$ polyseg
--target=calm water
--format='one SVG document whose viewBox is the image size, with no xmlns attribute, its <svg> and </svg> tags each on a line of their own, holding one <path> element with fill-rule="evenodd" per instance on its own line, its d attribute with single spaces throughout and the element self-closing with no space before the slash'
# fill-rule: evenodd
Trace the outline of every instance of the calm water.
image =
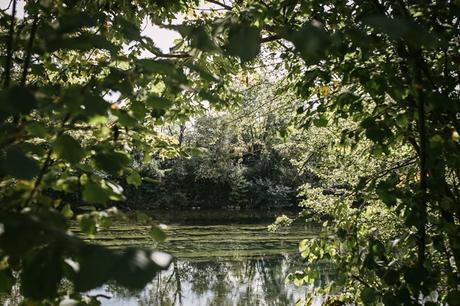
<svg viewBox="0 0 460 306">
<path fill-rule="evenodd" d="M 155 212 L 152 216 L 167 225 L 168 240 L 157 247 L 174 255 L 175 259 L 169 269 L 156 276 L 153 281 L 140 291 L 129 291 L 110 283 L 89 293 L 93 295 L 102 295 L 99 299 L 103 305 L 225 305 L 293 305 L 299 300 L 303 300 L 311 289 L 307 287 L 296 287 L 291 284 L 285 284 L 285 278 L 288 273 L 300 268 L 302 264 L 297 252 L 299 240 L 314 236 L 316 229 L 310 225 L 298 224 L 275 233 L 269 233 L 266 227 L 274 221 L 274 215 L 262 215 L 251 212 L 214 212 L 196 211 L 178 212 Z M 146 233 L 147 225 L 132 220 L 117 223 L 109 230 L 100 232 L 96 241 L 110 247 L 135 246 L 155 246 Z"/>
<path fill-rule="evenodd" d="M 159 223 L 165 224 L 168 237 L 165 243 L 158 244 L 147 234 L 152 223 L 139 214 L 115 221 L 109 229 L 101 230 L 91 242 L 101 244 L 111 248 L 118 248 L 128 246 L 139 246 L 160 249 L 172 254 L 175 258 L 169 269 L 157 275 L 144 289 L 136 291 L 128 290 L 113 284 L 108 284 L 87 293 L 94 296 L 105 306 L 156 305 L 160 306 L 177 305 L 205 306 L 210 305 L 222 306 L 231 305 L 295 305 L 297 301 L 305 300 L 313 288 L 305 286 L 299 287 L 285 283 L 286 276 L 291 272 L 302 269 L 304 265 L 298 253 L 298 244 L 302 239 L 314 237 L 319 230 L 317 226 L 303 223 L 295 224 L 274 233 L 269 232 L 266 227 L 275 221 L 276 214 L 232 211 L 158 211 L 149 214 Z M 6 306 L 20 305 L 21 295 L 17 292 L 9 297 L 3 297 Z M 323 271 L 315 286 L 323 284 L 329 280 L 329 272 Z M 313 305 L 321 305 L 321 298 L 315 298 Z M 72 229 L 78 234 L 78 226 Z"/>
</svg>

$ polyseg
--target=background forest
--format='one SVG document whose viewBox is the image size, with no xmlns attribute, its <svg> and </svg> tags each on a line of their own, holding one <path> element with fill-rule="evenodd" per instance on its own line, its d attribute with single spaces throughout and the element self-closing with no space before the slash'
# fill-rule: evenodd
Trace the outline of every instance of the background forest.
<svg viewBox="0 0 460 306">
<path fill-rule="evenodd" d="M 87 243 L 70 233 L 69 225 L 76 222 L 90 238 L 117 213 L 113 205 L 126 209 L 223 207 L 270 209 L 300 206 L 298 219 L 320 221 L 323 229 L 319 236 L 301 241 L 299 247 L 305 266 L 287 278 L 298 286 L 313 283 L 318 276 L 313 263 L 325 259 L 337 266 L 338 278 L 326 288 L 317 288 L 330 304 L 459 305 L 460 297 L 460 135 L 460 51 L 460 3 L 456 0 L 431 1 L 387 0 L 340 1 L 298 0 L 270 1 L 190 1 L 180 0 L 112 1 L 48 0 L 26 1 L 12 0 L 5 4 L 0 13 L 1 82 L 0 111 L 0 292 L 19 289 L 26 305 L 55 305 L 64 301 L 83 304 L 98 303 L 84 294 L 110 280 L 129 288 L 142 288 L 160 271 L 168 267 L 171 255 L 149 248 L 110 249 Z M 154 35 L 146 31 L 149 25 L 175 32 L 178 38 L 168 51 L 160 49 Z M 160 227 L 151 225 L 151 237 L 159 242 L 165 238 Z M 294 220 L 281 216 L 273 228 L 284 226 Z"/>
</svg>

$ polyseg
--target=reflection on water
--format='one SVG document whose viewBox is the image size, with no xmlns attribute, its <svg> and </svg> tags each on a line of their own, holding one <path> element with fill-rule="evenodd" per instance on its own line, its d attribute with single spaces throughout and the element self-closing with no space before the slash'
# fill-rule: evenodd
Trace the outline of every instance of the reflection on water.
<svg viewBox="0 0 460 306">
<path fill-rule="evenodd" d="M 93 294 L 104 294 L 111 297 L 107 300 L 101 299 L 104 305 L 224 305 L 292 305 L 298 300 L 304 297 L 307 288 L 298 288 L 292 285 L 284 285 L 284 279 L 288 272 L 291 259 L 288 255 L 268 258 L 250 259 L 234 261 L 229 260 L 221 261 L 202 261 L 178 260 L 171 266 L 169 270 L 159 275 L 143 290 L 139 292 L 131 292 L 111 284 L 90 293 Z"/>
<path fill-rule="evenodd" d="M 155 305 L 162 306 L 174 305 L 195 306 L 217 305 L 221 306 L 232 305 L 294 305 L 297 301 L 306 299 L 313 288 L 305 286 L 297 287 L 292 284 L 285 284 L 285 278 L 291 272 L 302 269 L 304 264 L 298 253 L 298 243 L 303 239 L 316 236 L 320 228 L 309 224 L 296 224 L 275 233 L 269 232 L 266 227 L 274 221 L 275 215 L 263 215 L 253 212 L 230 212 L 214 211 L 172 212 L 154 212 L 157 220 L 167 224 L 168 239 L 158 246 L 148 235 L 150 225 L 131 218 L 117 221 L 108 229 L 100 231 L 91 243 L 97 243 L 112 248 L 131 246 L 151 247 L 164 250 L 174 255 L 175 259 L 169 269 L 157 275 L 143 290 L 137 291 L 128 290 L 111 283 L 86 293 L 97 297 L 103 306 Z M 323 285 L 334 272 L 318 267 L 322 272 L 315 286 Z M 21 299 L 18 289 L 16 293 L 6 298 L 7 304 L 12 306 L 19 305 Z M 312 305 L 321 305 L 321 299 L 317 298 Z M 78 227 L 74 226 L 73 231 L 79 233 Z"/>
<path fill-rule="evenodd" d="M 300 240 L 313 236 L 318 229 L 309 225 L 299 224 L 275 233 L 267 232 L 267 226 L 274 220 L 273 216 L 263 216 L 239 212 L 232 213 L 200 212 L 191 212 L 179 215 L 161 214 L 159 219 L 168 224 L 168 241 L 159 247 L 175 256 L 175 260 L 168 270 L 161 273 L 142 291 L 130 291 L 113 284 L 108 284 L 96 290 L 91 291 L 90 295 L 98 295 L 102 305 L 223 305 L 293 305 L 299 300 L 303 300 L 312 287 L 296 287 L 292 284 L 285 284 L 285 277 L 302 266 L 297 247 Z M 132 223 L 126 224 L 119 224 L 108 231 L 99 235 L 99 242 L 110 247 L 118 247 L 128 245 L 148 245 L 144 233 L 144 227 Z"/>
</svg>

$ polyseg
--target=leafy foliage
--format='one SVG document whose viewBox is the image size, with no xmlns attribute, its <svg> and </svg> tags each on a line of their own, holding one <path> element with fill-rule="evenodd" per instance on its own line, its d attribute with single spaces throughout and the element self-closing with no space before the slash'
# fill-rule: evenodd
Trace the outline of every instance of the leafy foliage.
<svg viewBox="0 0 460 306">
<path fill-rule="evenodd" d="M 184 149 L 163 139 L 157 129 L 169 122 L 184 124 L 189 116 L 202 113 L 209 107 L 219 110 L 242 101 L 243 94 L 233 84 L 245 79 L 247 85 L 257 65 L 274 63 L 274 75 L 285 78 L 276 95 L 296 93 L 296 99 L 269 110 L 274 113 L 297 113 L 297 127 L 311 133 L 333 125 L 341 127 L 328 138 L 307 139 L 315 149 L 319 143 L 334 141 L 330 150 L 322 150 L 297 162 L 306 175 L 319 177 L 321 184 L 304 186 L 306 214 L 318 212 L 325 219 L 328 234 L 301 246 L 303 255 L 312 261 L 326 257 L 341 266 L 342 299 L 367 303 L 404 304 L 455 302 L 458 292 L 460 259 L 459 226 L 459 72 L 459 1 L 418 2 L 410 1 L 235 1 L 231 6 L 211 0 L 221 10 L 211 9 L 209 13 L 197 13 L 198 1 L 146 1 L 142 6 L 130 1 L 80 1 L 70 0 L 25 2 L 23 18 L 17 13 L 18 1 L 12 0 L 10 10 L 0 12 L 2 63 L 2 88 L 0 94 L 0 183 L 2 203 L 1 263 L 8 262 L 1 270 L 1 279 L 9 279 L 12 270 L 21 271 L 22 292 L 28 298 L 39 300 L 55 296 L 58 281 L 68 273 L 63 256 L 92 265 L 96 256 L 84 259 L 78 256 L 85 246 L 66 233 L 66 221 L 58 211 L 71 216 L 66 198 L 77 194 L 87 202 L 103 206 L 109 201 L 125 199 L 118 179 L 129 177 L 128 183 L 138 186 L 142 178 L 136 175 L 134 155 L 139 153 L 147 164 L 153 155 L 178 156 Z M 113 256 L 122 264 L 117 275 L 102 274 L 94 282 L 84 273 L 81 279 L 68 277 L 86 289 L 112 278 L 126 286 L 141 287 L 160 267 L 151 261 L 150 251 L 129 249 Z M 183 38 L 166 55 L 140 30 L 145 19 L 179 32 Z M 292 127 L 283 116 L 275 117 L 260 136 L 266 145 L 271 135 L 287 136 Z M 85 230 L 95 231 L 98 213 L 79 217 Z M 238 170 L 231 176 L 234 189 L 243 192 L 248 188 Z M 256 150 L 258 146 L 249 127 L 241 135 Z M 215 179 L 219 176 L 204 164 L 198 175 Z M 181 13 L 185 15 L 183 26 L 169 22 Z M 42 293 L 30 285 L 37 280 L 44 284 Z M 344 158 L 334 158 L 339 144 L 343 146 Z M 310 280 L 308 265 L 298 279 Z M 378 220 L 387 222 L 370 227 Z M 230 160 L 223 157 L 223 166 Z"/>
<path fill-rule="evenodd" d="M 2 51 L 2 88 L 0 94 L 0 188 L 2 200 L 0 246 L 2 290 L 8 292 L 12 271 L 19 276 L 21 292 L 27 301 L 50 303 L 59 302 L 61 279 L 71 280 L 77 292 L 84 292 L 111 280 L 128 287 L 141 288 L 160 270 L 167 267 L 170 257 L 151 250 L 133 249 L 114 251 L 86 244 L 68 233 L 68 218 L 77 218 L 83 231 L 91 236 L 105 220 L 107 212 L 96 212 L 112 201 L 124 199 L 123 190 L 116 179 L 128 173 L 128 183 L 139 186 L 142 179 L 133 168 L 132 155 L 135 149 L 150 157 L 154 148 L 163 146 L 154 126 L 181 116 L 186 117 L 199 92 L 207 92 L 205 88 L 223 86 L 218 78 L 202 78 L 210 68 L 185 69 L 200 59 L 163 56 L 150 38 L 143 35 L 141 25 L 144 20 L 149 19 L 159 23 L 169 20 L 178 13 L 187 11 L 194 2 L 175 1 L 166 3 L 152 2 L 141 7 L 122 1 L 44 1 L 24 2 L 15 0 L 11 2 L 9 8 L 1 11 Z M 140 58 L 140 53 L 147 50 L 154 55 L 149 58 Z M 181 103 L 181 97 L 193 95 L 188 105 Z M 159 229 L 152 237 L 162 240 L 162 234 Z M 89 209 L 93 212 L 81 214 Z"/>
</svg>

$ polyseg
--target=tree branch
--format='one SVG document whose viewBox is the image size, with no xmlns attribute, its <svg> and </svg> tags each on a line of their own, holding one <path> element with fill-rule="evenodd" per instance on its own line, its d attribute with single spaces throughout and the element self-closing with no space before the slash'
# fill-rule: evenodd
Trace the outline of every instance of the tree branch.
<svg viewBox="0 0 460 306">
<path fill-rule="evenodd" d="M 13 56 L 13 40 L 15 23 L 16 13 L 16 7 L 17 1 L 13 0 L 13 5 L 12 9 L 11 22 L 10 24 L 8 37 L 7 44 L 7 54 L 5 62 L 5 66 L 4 70 L 5 74 L 5 78 L 4 85 L 6 89 L 10 86 L 11 76 L 12 54 Z"/>
<path fill-rule="evenodd" d="M 152 52 L 155 56 L 163 58 L 187 58 L 191 57 L 191 55 L 187 53 L 169 53 L 153 52 L 150 50 L 148 51 Z"/>
<path fill-rule="evenodd" d="M 35 196 L 45 175 L 46 174 L 48 169 L 54 162 L 52 159 L 52 154 L 53 150 L 51 146 L 48 150 L 45 160 L 32 189 L 29 194 L 29 195 L 24 203 L 24 207 L 28 207 L 28 206 L 31 202 Z M 65 131 L 64 127 L 69 119 L 71 114 L 67 114 L 63 121 L 60 129 L 57 133 L 54 139 L 58 139 Z"/>
<path fill-rule="evenodd" d="M 215 4 L 222 7 L 223 8 L 227 10 L 232 10 L 232 7 L 230 6 L 215 0 L 204 0 L 207 2 Z"/>
<path fill-rule="evenodd" d="M 366 287 L 372 288 L 372 286 L 371 286 L 359 276 L 357 275 L 352 274 L 352 276 L 351 274 L 352 278 L 356 280 Z"/>
<path fill-rule="evenodd" d="M 420 206 L 420 214 L 421 221 L 418 230 L 418 264 L 422 268 L 425 260 L 426 246 L 426 241 L 427 205 L 428 207 L 427 198 L 427 192 L 428 186 L 427 182 L 428 178 L 427 159 L 427 143 L 426 120 L 424 96 L 422 89 L 423 84 L 422 79 L 422 68 L 420 67 L 421 61 L 416 60 L 414 63 L 415 73 L 416 73 L 414 85 L 417 91 L 417 106 L 419 142 L 420 151 L 419 154 L 420 182 L 421 197 Z M 420 50 L 417 50 L 413 52 L 416 59 L 421 59 L 422 57 Z"/>
<path fill-rule="evenodd" d="M 264 36 L 261 40 L 261 43 L 264 43 L 274 41 L 281 39 L 281 37 L 279 35 L 275 34 L 276 35 L 272 35 L 265 37 Z"/>
<path fill-rule="evenodd" d="M 26 53 L 27 51 L 26 56 L 24 62 L 23 71 L 21 81 L 21 86 L 25 86 L 26 84 L 27 77 L 32 51 L 33 43 L 38 24 L 39 18 L 38 14 L 34 19 L 32 26 L 28 43 Z"/>
</svg>

